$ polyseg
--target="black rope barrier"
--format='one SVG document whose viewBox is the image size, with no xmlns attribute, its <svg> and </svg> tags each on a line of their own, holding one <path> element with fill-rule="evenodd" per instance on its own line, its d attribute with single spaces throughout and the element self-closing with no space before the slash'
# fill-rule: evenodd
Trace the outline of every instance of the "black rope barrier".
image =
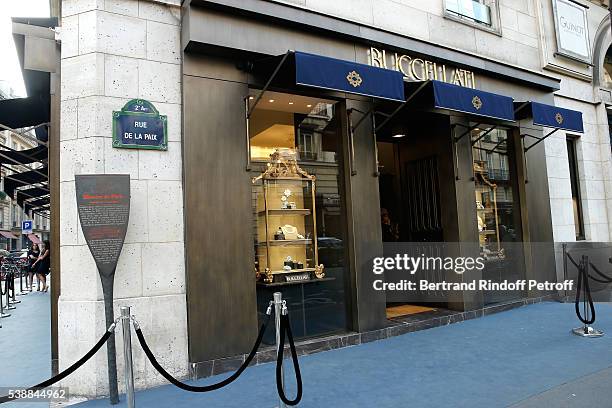
<svg viewBox="0 0 612 408">
<path fill-rule="evenodd" d="M 281 315 L 281 326 L 280 341 L 278 351 L 276 369 L 276 379 L 277 391 L 281 399 L 286 405 L 293 406 L 297 405 L 302 398 L 303 391 L 303 387 L 301 374 L 295 346 L 290 324 L 288 315 Z M 295 374 L 297 386 L 297 391 L 296 398 L 292 400 L 288 399 L 283 389 L 282 370 L 285 339 L 285 333 L 289 341 L 290 348 Z"/>
<path fill-rule="evenodd" d="M 576 262 L 571 256 L 568 252 L 565 252 L 565 254 L 567 258 L 568 259 L 569 259 L 576 268 L 580 268 L 579 264 L 577 263 Z"/>
<path fill-rule="evenodd" d="M 46 388 L 60 381 L 75 371 L 79 368 L 95 355 L 98 350 L 103 346 L 114 332 L 115 324 L 113 324 L 104 334 L 88 353 L 87 353 L 80 359 L 72 365 L 62 372 L 51 378 L 27 389 L 29 391 L 34 391 Z M 0 398 L 0 404 L 12 401 L 19 398 L 4 396 Z"/>
<path fill-rule="evenodd" d="M 184 383 L 174 377 L 161 366 L 151 351 L 147 343 L 139 326 L 135 323 L 135 330 L 141 346 L 147 357 L 155 369 L 169 382 L 179 388 L 191 392 L 207 392 L 219 389 L 231 383 L 237 379 L 249 365 L 254 357 L 261 343 L 266 329 L 270 320 L 270 314 L 267 313 L 264 321 L 260 328 L 258 336 L 254 345 L 251 351 L 244 362 L 236 372 L 221 382 L 204 386 L 195 386 Z"/>
<path fill-rule="evenodd" d="M 589 276 L 591 279 L 601 283 L 612 283 L 612 277 L 608 276 L 602 272 L 591 262 L 589 262 L 590 266 L 594 270 L 597 275 L 599 275 L 602 280 L 597 279 L 590 275 Z"/>
<path fill-rule="evenodd" d="M 576 290 L 575 307 L 576 315 L 583 324 L 587 325 L 594 324 L 596 316 L 594 304 L 592 298 L 589 284 L 588 263 L 582 260 L 578 268 L 578 276 Z M 583 295 L 584 310 L 585 316 L 581 315 L 580 307 L 581 291 Z M 591 314 L 589 319 L 587 307 L 590 309 Z"/>
</svg>

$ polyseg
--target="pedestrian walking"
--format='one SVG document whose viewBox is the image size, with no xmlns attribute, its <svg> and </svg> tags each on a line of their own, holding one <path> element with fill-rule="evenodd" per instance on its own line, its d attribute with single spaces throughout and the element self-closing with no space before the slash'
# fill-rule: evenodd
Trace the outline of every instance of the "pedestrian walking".
<svg viewBox="0 0 612 408">
<path fill-rule="evenodd" d="M 50 245 L 48 239 L 42 242 L 42 247 L 40 251 L 40 255 L 34 263 L 35 270 L 38 280 L 38 284 L 37 291 L 41 291 L 48 292 L 48 286 L 46 280 L 48 275 L 50 271 Z M 42 282 L 42 288 L 40 287 Z"/>
<path fill-rule="evenodd" d="M 27 257 L 27 271 L 28 273 L 26 281 L 26 285 L 28 290 L 32 293 L 33 284 L 33 280 L 35 272 L 34 264 L 40 255 L 40 249 L 37 243 L 33 243 L 31 248 L 28 250 Z"/>
</svg>

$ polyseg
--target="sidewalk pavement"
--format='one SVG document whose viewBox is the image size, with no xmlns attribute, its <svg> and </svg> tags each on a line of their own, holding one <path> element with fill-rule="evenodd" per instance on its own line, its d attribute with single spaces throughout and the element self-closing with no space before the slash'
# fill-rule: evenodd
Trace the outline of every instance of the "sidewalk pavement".
<svg viewBox="0 0 612 408">
<path fill-rule="evenodd" d="M 598 339 L 586 339 L 570 334 L 572 328 L 579 326 L 572 304 L 546 302 L 447 326 L 440 327 L 352 347 L 301 357 L 300 361 L 304 383 L 304 397 L 300 407 L 390 407 L 442 408 L 479 407 L 487 408 L 504 407 L 586 407 L 597 401 L 601 407 L 612 407 L 612 304 L 597 304 L 598 318 L 596 326 L 610 334 Z M 271 408 L 278 405 L 273 363 L 249 368 L 236 382 L 218 391 L 202 394 L 189 393 L 168 385 L 139 392 L 136 396 L 136 407 L 168 407 L 175 408 L 199 406 L 220 408 L 243 407 Z M 108 400 L 93 400 L 75 406 L 79 408 L 109 407 Z M 192 383 L 202 385 L 220 381 L 229 374 L 225 374 Z M 292 373 L 288 367 L 289 398 L 294 395 Z M 123 395 L 120 407 L 126 407 Z"/>
<path fill-rule="evenodd" d="M 51 343 L 50 320 L 50 292 L 32 292 L 24 296 L 19 296 L 15 299 L 22 301 L 14 310 L 4 311 L 12 316 L 0 320 L 3 327 L 0 330 L 0 387 L 27 387 L 48 379 L 51 375 Z M 20 402 L 3 404 L 1 408 L 41 408 L 48 407 L 50 403 L 39 403 Z M 19 282 L 17 278 L 15 287 L 19 291 Z"/>
</svg>

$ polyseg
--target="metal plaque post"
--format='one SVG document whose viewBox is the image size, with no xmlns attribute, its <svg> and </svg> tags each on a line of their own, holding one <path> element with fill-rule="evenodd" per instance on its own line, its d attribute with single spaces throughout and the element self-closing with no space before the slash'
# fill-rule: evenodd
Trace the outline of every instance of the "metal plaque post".
<svg viewBox="0 0 612 408">
<path fill-rule="evenodd" d="M 283 353 L 284 355 L 284 350 L 280 350 L 281 332 L 281 316 L 283 303 L 282 296 L 282 292 L 275 292 L 273 295 L 274 308 L 275 314 L 275 323 L 276 345 L 277 353 Z M 281 380 L 282 388 L 284 391 L 285 383 L 285 378 L 284 367 L 281 366 Z M 279 408 L 285 408 L 286 406 L 283 401 L 279 397 Z"/>
<path fill-rule="evenodd" d="M 128 408 L 135 408 L 134 382 L 132 354 L 131 335 L 131 307 L 120 307 L 121 314 L 123 334 L 124 367 L 126 394 Z"/>
<path fill-rule="evenodd" d="M 103 290 L 105 310 L 106 328 L 114 322 L 113 297 L 113 287 L 117 263 L 123 246 L 128 225 L 130 206 L 130 176 L 118 174 L 100 174 L 96 175 L 75 175 L 75 184 L 78 214 L 82 230 L 88 246 L 97 266 Z M 107 354 L 110 401 L 113 405 L 119 402 L 118 394 L 115 337 L 111 336 L 107 342 Z"/>
</svg>

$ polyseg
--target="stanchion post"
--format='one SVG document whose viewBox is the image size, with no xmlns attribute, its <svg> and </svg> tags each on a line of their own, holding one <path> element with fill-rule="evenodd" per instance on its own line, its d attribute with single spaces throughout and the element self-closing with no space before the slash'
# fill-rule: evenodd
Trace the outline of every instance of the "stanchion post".
<svg viewBox="0 0 612 408">
<path fill-rule="evenodd" d="M 16 300 L 15 278 L 14 272 L 11 272 L 11 281 L 12 295 L 12 299 L 11 303 L 16 304 L 22 303 L 21 302 L 20 300 Z"/>
<path fill-rule="evenodd" d="M 23 296 L 28 294 L 27 292 L 23 290 L 23 268 L 19 267 L 17 268 L 20 275 L 20 295 Z M 27 277 L 26 278 L 27 280 Z"/>
<path fill-rule="evenodd" d="M 3 299 L 1 287 L 0 288 L 0 318 L 5 318 L 10 316 L 12 315 L 8 313 L 4 313 L 4 299 Z M 8 306 L 8 283 L 7 276 L 5 276 L 5 287 L 7 295 L 7 308 Z"/>
<path fill-rule="evenodd" d="M 589 311 L 589 304 L 590 290 L 588 285 L 589 273 L 589 259 L 587 255 L 583 255 L 578 273 L 582 274 L 584 283 L 582 288 L 583 294 L 583 311 L 586 321 L 590 320 Z M 582 337 L 593 338 L 603 337 L 604 332 L 593 327 L 583 322 L 583 326 L 572 330 L 574 334 Z"/>
<path fill-rule="evenodd" d="M 275 325 L 276 341 L 276 345 L 277 353 L 283 353 L 284 355 L 284 350 L 280 350 L 281 332 L 281 316 L 283 303 L 282 296 L 282 292 L 275 292 L 273 295 L 274 308 L 275 312 Z M 281 381 L 282 389 L 284 390 L 285 384 L 285 380 L 284 369 L 285 368 L 281 367 Z M 279 408 L 285 408 L 286 406 L 283 401 L 279 397 Z"/>
<path fill-rule="evenodd" d="M 128 408 L 135 408 L 134 382 L 132 354 L 131 335 L 131 311 L 129 306 L 120 308 L 122 322 L 123 338 L 124 364 L 126 394 L 127 404 Z"/>
<path fill-rule="evenodd" d="M 17 308 L 11 304 L 10 291 L 11 285 L 12 275 L 9 271 L 5 277 L 6 297 L 6 309 L 8 310 L 12 310 Z"/>
</svg>

